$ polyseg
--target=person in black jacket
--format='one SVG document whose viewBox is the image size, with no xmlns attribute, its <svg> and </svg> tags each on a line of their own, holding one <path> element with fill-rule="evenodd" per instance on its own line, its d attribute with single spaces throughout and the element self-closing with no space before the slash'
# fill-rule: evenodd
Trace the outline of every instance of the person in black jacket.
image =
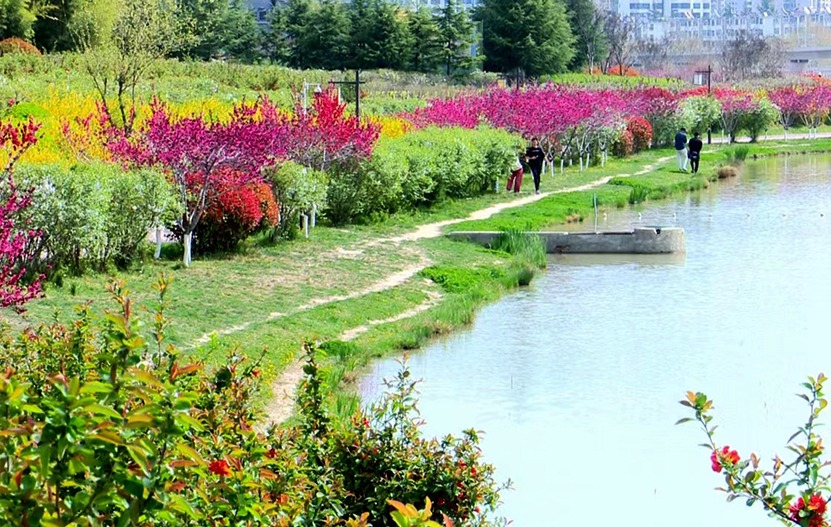
<svg viewBox="0 0 831 527">
<path fill-rule="evenodd" d="M 540 193 L 540 181 L 544 158 L 544 151 L 539 146 L 538 138 L 532 137 L 530 146 L 526 150 L 525 156 L 526 162 L 532 173 L 533 177 L 536 195 Z"/>
<path fill-rule="evenodd" d="M 704 144 L 700 138 L 700 132 L 694 132 L 694 138 L 689 141 L 688 146 L 688 156 L 690 163 L 692 173 L 697 173 L 699 168 L 700 154 Z"/>
</svg>

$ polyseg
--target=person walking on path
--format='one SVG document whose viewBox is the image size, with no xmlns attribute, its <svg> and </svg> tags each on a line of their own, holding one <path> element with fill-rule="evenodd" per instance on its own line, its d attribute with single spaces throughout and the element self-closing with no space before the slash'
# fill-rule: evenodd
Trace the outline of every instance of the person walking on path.
<svg viewBox="0 0 831 527">
<path fill-rule="evenodd" d="M 514 163 L 511 169 L 512 170 L 507 180 L 507 185 L 506 190 L 509 192 L 519 193 L 523 176 L 523 167 L 518 154 L 514 159 Z"/>
<path fill-rule="evenodd" d="M 536 194 L 540 194 L 540 181 L 544 158 L 544 151 L 539 146 L 538 138 L 532 137 L 530 146 L 526 149 L 525 158 L 528 165 L 532 173 Z"/>
<path fill-rule="evenodd" d="M 674 141 L 674 146 L 676 150 L 678 161 L 678 167 L 681 172 L 685 172 L 686 170 L 688 158 L 687 157 L 687 141 L 686 130 L 682 127 L 675 136 Z"/>
<path fill-rule="evenodd" d="M 704 144 L 700 138 L 700 132 L 694 132 L 694 138 L 689 141 L 688 146 L 688 156 L 692 173 L 697 173 L 699 168 L 700 154 Z"/>
</svg>

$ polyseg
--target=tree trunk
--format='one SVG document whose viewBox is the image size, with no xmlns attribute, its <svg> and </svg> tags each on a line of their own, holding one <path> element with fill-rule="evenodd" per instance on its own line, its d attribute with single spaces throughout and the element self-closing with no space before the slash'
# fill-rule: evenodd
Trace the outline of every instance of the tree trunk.
<svg viewBox="0 0 831 527">
<path fill-rule="evenodd" d="M 185 267 L 189 267 L 191 263 L 192 259 L 192 236 L 193 232 L 192 231 L 186 232 L 183 236 L 184 255 L 183 259 L 183 263 Z"/>
<path fill-rule="evenodd" d="M 160 259 L 161 254 L 162 242 L 162 237 L 161 226 L 156 225 L 155 229 L 156 247 L 154 257 L 156 260 Z"/>
</svg>

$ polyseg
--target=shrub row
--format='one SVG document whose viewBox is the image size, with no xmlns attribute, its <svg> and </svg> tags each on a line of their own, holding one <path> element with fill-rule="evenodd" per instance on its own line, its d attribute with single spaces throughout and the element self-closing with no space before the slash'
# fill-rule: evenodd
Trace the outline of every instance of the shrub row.
<svg viewBox="0 0 831 527">
<path fill-rule="evenodd" d="M 431 127 L 393 139 L 381 138 L 370 159 L 356 167 L 336 167 L 330 174 L 327 215 L 335 224 L 358 220 L 370 220 L 379 216 L 402 210 L 431 206 L 447 198 L 466 198 L 492 191 L 498 178 L 507 174 L 516 154 L 517 138 L 505 131 L 486 128 L 470 130 Z"/>
<path fill-rule="evenodd" d="M 32 263 L 40 270 L 66 269 L 72 272 L 80 272 L 87 268 L 102 269 L 112 261 L 119 266 L 127 266 L 141 255 L 144 241 L 150 229 L 176 215 L 176 203 L 170 186 L 163 174 L 148 170 L 125 172 L 118 166 L 102 164 L 75 165 L 70 169 L 49 165 L 25 166 L 17 169 L 16 178 L 21 188 L 32 188 L 33 194 L 30 221 L 30 227 L 43 232 L 39 246 L 33 250 L 39 261 Z"/>
<path fill-rule="evenodd" d="M 306 381 L 299 390 L 297 424 L 266 430 L 255 401 L 261 379 L 258 364 L 231 351 L 223 364 L 213 367 L 188 362 L 164 341 L 168 280 L 159 279 L 159 307 L 145 333 L 122 283 L 110 287 L 118 308 L 98 317 L 83 306 L 73 324 L 42 326 L 17 334 L 5 327 L 0 330 L 0 464 L 0 524 L 4 525 L 162 527 L 331 525 L 393 527 L 388 499 L 421 505 L 432 498 L 437 517 L 459 527 L 496 525 L 490 518 L 500 498 L 493 467 L 483 462 L 477 432 L 465 431 L 461 437 L 425 438 L 421 432 L 413 378 L 405 368 L 391 384 L 388 396 L 366 410 L 360 410 L 342 424 L 333 422 L 325 405 L 324 389 L 311 344 L 307 348 Z"/>
</svg>

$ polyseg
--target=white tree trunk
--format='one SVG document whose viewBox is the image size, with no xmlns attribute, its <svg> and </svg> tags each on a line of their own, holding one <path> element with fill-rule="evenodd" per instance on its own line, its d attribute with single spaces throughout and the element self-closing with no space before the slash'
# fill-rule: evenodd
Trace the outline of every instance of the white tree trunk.
<svg viewBox="0 0 831 527">
<path fill-rule="evenodd" d="M 185 267 L 189 267 L 191 263 L 192 259 L 192 232 L 187 232 L 189 233 L 184 234 L 184 238 L 183 242 L 184 246 L 184 252 L 183 263 Z"/>
<path fill-rule="evenodd" d="M 156 248 L 154 256 L 156 260 L 160 259 L 161 254 L 162 242 L 162 231 L 161 226 L 156 225 L 155 230 Z"/>
</svg>

